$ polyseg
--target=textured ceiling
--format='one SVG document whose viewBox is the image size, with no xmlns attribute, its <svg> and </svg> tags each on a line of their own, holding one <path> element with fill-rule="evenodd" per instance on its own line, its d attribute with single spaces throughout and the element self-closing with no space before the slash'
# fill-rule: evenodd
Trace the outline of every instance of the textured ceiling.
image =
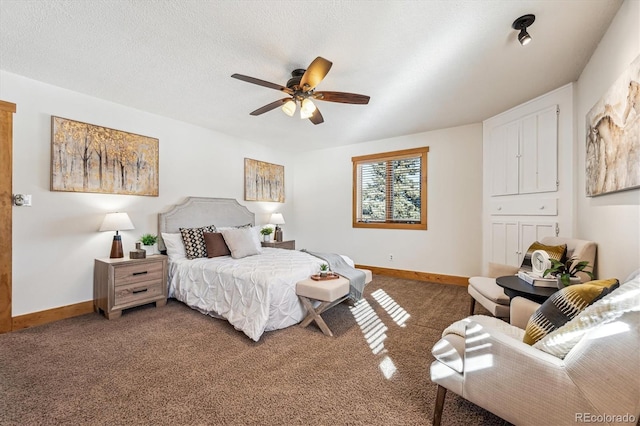
<svg viewBox="0 0 640 426">
<path fill-rule="evenodd" d="M 184 121 L 283 150 L 300 151 L 380 139 L 477 122 L 577 79 L 620 5 L 622 0 L 537 0 L 328 1 L 80 0 L 0 0 L 0 68 L 6 71 L 146 111 Z M 326 122 L 315 127 L 307 120 L 286 116 L 279 108 L 254 118 L 248 112 L 283 97 L 280 92 L 230 78 L 234 72 L 284 85 L 294 68 L 305 68 L 317 55 L 332 61 L 334 65 L 317 90 L 354 92 L 371 96 L 369 106 L 317 102 Z M 510 24 L 519 16 L 533 12 L 537 19 L 529 31 L 534 41 L 523 48 Z"/>
</svg>

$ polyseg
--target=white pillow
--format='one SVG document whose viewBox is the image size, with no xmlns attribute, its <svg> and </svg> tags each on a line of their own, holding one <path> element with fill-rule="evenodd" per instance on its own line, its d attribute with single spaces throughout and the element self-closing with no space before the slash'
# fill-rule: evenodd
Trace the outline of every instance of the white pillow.
<svg viewBox="0 0 640 426">
<path fill-rule="evenodd" d="M 258 233 L 259 227 L 250 227 L 252 228 L 229 229 L 222 229 L 221 232 L 233 258 L 237 259 L 262 253 L 262 249 Z"/>
<path fill-rule="evenodd" d="M 186 252 L 181 233 L 161 233 L 167 252 L 169 259 L 173 261 L 182 259 L 186 258 Z"/>
</svg>

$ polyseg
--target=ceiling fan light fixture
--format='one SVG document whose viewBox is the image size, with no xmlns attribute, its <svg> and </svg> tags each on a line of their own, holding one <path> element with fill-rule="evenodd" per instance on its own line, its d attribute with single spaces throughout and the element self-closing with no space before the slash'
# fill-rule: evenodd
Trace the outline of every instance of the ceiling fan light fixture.
<svg viewBox="0 0 640 426">
<path fill-rule="evenodd" d="M 294 100 L 287 100 L 282 107 L 282 111 L 289 116 L 293 116 L 296 110 L 296 104 Z"/>
<path fill-rule="evenodd" d="M 316 109 L 316 107 L 314 103 L 308 98 L 306 98 L 302 101 L 301 106 L 301 111 L 304 111 L 305 113 L 312 114 Z"/>
<path fill-rule="evenodd" d="M 530 43 L 532 39 L 528 32 L 527 33 L 527 28 L 533 24 L 535 20 L 535 15 L 531 14 L 527 14 L 520 17 L 515 20 L 512 25 L 512 28 L 520 31 L 518 35 L 518 40 L 522 46 L 524 46 Z"/>
</svg>

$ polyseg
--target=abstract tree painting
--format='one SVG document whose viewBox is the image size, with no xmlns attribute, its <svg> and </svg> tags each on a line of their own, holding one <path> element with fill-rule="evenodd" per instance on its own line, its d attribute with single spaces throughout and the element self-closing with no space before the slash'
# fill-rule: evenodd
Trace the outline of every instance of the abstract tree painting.
<svg viewBox="0 0 640 426">
<path fill-rule="evenodd" d="M 633 61 L 631 65 L 618 79 L 586 115 L 586 196 L 593 196 L 640 187 L 640 56 Z"/>
<path fill-rule="evenodd" d="M 52 116 L 51 191 L 83 192 L 154 196 L 158 196 L 159 169 L 158 171 L 159 143 L 157 139 L 63 118 Z"/>
<path fill-rule="evenodd" d="M 245 200 L 250 201 L 263 201 L 284 202 L 284 166 L 268 163 L 247 158 L 245 158 Z"/>
</svg>

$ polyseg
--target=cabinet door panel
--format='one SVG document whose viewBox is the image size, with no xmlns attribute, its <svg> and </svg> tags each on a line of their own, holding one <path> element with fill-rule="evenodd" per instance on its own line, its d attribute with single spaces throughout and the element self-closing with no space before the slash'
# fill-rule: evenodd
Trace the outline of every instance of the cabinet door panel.
<svg viewBox="0 0 640 426">
<path fill-rule="evenodd" d="M 517 266 L 519 265 L 518 260 L 518 223 L 514 221 L 515 222 L 491 222 L 491 256 L 490 261 L 492 262 Z"/>
<path fill-rule="evenodd" d="M 514 194 L 518 194 L 518 153 L 519 127 L 517 122 L 497 127 L 492 131 L 489 150 L 490 154 L 491 192 L 492 196 Z"/>
<path fill-rule="evenodd" d="M 548 192 L 557 190 L 558 159 L 558 118 L 557 107 L 555 106 L 544 110 L 537 114 L 537 146 L 538 152 L 537 156 L 539 160 L 537 164 L 537 192 Z"/>
</svg>

